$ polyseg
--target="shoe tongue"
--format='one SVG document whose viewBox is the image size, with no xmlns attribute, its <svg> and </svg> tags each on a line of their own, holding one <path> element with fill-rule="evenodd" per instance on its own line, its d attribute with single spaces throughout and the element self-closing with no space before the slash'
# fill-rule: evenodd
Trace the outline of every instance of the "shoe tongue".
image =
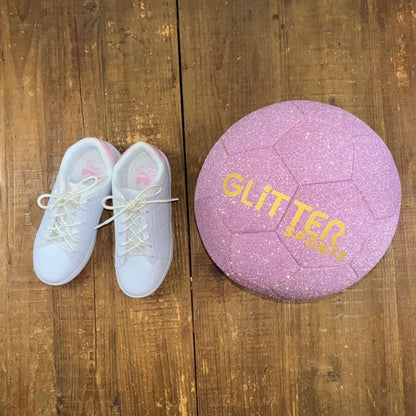
<svg viewBox="0 0 416 416">
<path fill-rule="evenodd" d="M 116 197 L 123 199 L 129 202 L 135 199 L 141 192 L 140 190 L 124 187 L 126 188 L 121 188 L 118 190 L 114 192 Z M 134 235 L 137 229 L 142 227 L 146 225 L 145 215 L 141 214 L 137 214 L 134 218 L 134 222 L 135 221 L 137 225 L 132 227 L 127 233 L 128 238 L 129 237 L 133 235 Z"/>
<path fill-rule="evenodd" d="M 64 194 L 74 190 L 77 191 L 81 191 L 89 186 L 93 183 L 93 178 L 82 183 L 78 182 L 74 182 L 68 177 L 61 176 L 59 181 L 57 182 L 57 186 L 60 194 Z M 73 220 L 77 214 L 67 214 L 58 218 L 56 216 L 54 224 L 55 228 L 57 223 L 64 233 L 68 233 L 68 227 L 63 226 L 62 222 L 71 223 L 70 217 Z M 62 245 L 67 244 L 63 238 L 58 238 L 53 241 Z M 89 195 L 95 192 L 94 188 L 89 189 L 91 190 L 86 191 L 83 195 Z M 56 235 L 56 231 L 52 232 Z"/>
<path fill-rule="evenodd" d="M 90 179 L 92 180 L 87 180 L 84 182 L 75 182 L 70 180 L 70 178 L 62 178 L 62 179 L 59 185 L 60 192 L 64 193 L 65 192 L 73 191 L 75 189 L 76 191 L 80 191 L 87 188 L 88 187 L 93 183 L 93 178 Z M 94 193 L 94 187 L 89 190 L 84 194 L 89 194 Z"/>
<path fill-rule="evenodd" d="M 122 194 L 118 196 L 121 196 L 128 201 L 129 201 L 136 198 L 140 193 L 141 191 L 130 188 L 121 188 L 120 190 L 120 194 Z"/>
</svg>

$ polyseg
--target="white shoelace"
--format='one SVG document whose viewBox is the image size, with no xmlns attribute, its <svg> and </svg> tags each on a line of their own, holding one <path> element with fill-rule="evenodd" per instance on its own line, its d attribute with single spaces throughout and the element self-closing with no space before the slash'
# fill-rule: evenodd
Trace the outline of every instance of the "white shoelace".
<svg viewBox="0 0 416 416">
<path fill-rule="evenodd" d="M 52 242 L 62 248 L 71 250 L 74 254 L 76 251 L 74 245 L 76 242 L 75 236 L 80 232 L 74 228 L 82 224 L 74 221 L 75 214 L 80 210 L 86 210 L 83 207 L 86 201 L 82 198 L 99 182 L 98 178 L 94 176 L 90 176 L 81 181 L 71 190 L 61 193 L 46 193 L 39 196 L 36 202 L 40 208 L 46 210 L 56 210 L 50 214 L 48 218 L 53 220 L 53 227 L 46 227 L 50 234 L 43 237 L 44 240 Z M 42 204 L 42 200 L 46 198 L 55 199 L 53 203 L 49 205 Z M 80 189 L 82 185 L 91 180 L 94 182 L 84 188 Z"/>
<path fill-rule="evenodd" d="M 142 216 L 147 213 L 146 205 L 151 204 L 169 203 L 178 201 L 178 198 L 159 200 L 151 199 L 162 193 L 162 187 L 159 185 L 150 185 L 142 190 L 133 200 L 129 201 L 111 196 L 105 197 L 102 201 L 103 208 L 110 210 L 117 211 L 117 213 L 102 223 L 95 227 L 97 229 L 112 222 L 118 217 L 123 214 L 127 215 L 125 219 L 120 223 L 126 224 L 124 229 L 118 232 L 121 234 L 130 231 L 130 236 L 127 235 L 126 241 L 120 245 L 125 248 L 121 256 L 132 254 L 136 254 L 145 256 L 149 258 L 154 258 L 145 249 L 153 247 L 148 240 L 151 238 L 151 235 L 143 236 L 144 232 L 148 230 L 150 224 L 142 225 L 140 223 Z M 117 201 L 119 205 L 107 205 L 106 202 L 110 200 Z M 154 190 L 154 192 L 148 192 Z"/>
</svg>

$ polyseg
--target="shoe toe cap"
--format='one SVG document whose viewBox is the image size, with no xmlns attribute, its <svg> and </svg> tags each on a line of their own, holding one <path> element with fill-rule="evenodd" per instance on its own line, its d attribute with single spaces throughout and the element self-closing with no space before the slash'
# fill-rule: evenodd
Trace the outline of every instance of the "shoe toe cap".
<svg viewBox="0 0 416 416">
<path fill-rule="evenodd" d="M 35 273 L 40 280 L 45 283 L 51 285 L 61 285 L 66 283 L 75 278 L 77 274 L 76 271 L 79 262 L 77 258 L 71 258 L 67 253 L 62 250 L 59 250 L 52 246 L 36 247 L 33 253 L 33 261 Z"/>
<path fill-rule="evenodd" d="M 138 298 L 149 296 L 155 292 L 162 283 L 166 275 L 169 263 L 167 259 L 164 261 L 160 261 L 155 264 L 151 264 L 146 258 L 140 257 L 128 259 L 121 267 L 116 270 L 118 283 L 122 291 L 128 296 Z"/>
</svg>

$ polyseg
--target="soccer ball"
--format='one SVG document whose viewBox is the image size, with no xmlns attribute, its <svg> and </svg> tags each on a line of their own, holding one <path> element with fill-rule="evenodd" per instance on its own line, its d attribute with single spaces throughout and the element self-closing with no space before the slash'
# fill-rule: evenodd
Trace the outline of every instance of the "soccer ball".
<svg viewBox="0 0 416 416">
<path fill-rule="evenodd" d="M 388 149 L 378 135 L 363 122 L 351 114 L 334 106 L 310 101 L 288 101 L 259 109 L 235 123 L 218 141 L 211 150 L 199 174 L 195 195 L 195 212 L 198 228 L 207 252 L 218 266 L 234 281 L 260 294 L 287 299 L 308 299 L 328 295 L 348 287 L 368 273 L 382 257 L 390 245 L 398 223 L 401 198 L 400 179 L 393 159 Z"/>
</svg>

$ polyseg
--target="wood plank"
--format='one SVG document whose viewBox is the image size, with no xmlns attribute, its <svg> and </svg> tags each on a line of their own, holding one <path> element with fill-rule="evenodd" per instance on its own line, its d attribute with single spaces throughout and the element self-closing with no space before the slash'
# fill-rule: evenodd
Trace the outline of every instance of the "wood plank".
<svg viewBox="0 0 416 416">
<path fill-rule="evenodd" d="M 414 141 L 411 137 L 412 115 L 414 52 L 412 10 L 410 4 L 337 1 L 290 1 L 270 2 L 207 0 L 196 2 L 180 0 L 180 25 L 189 191 L 191 206 L 198 172 L 208 151 L 222 133 L 234 122 L 247 113 L 267 104 L 287 99 L 310 99 L 338 105 L 359 116 L 384 137 L 396 158 L 403 179 L 405 196 L 402 222 L 392 246 L 379 265 L 364 279 L 349 290 L 320 300 L 300 303 L 269 300 L 243 291 L 225 278 L 207 256 L 200 242 L 193 217 L 191 223 L 191 237 L 195 339 L 199 413 L 229 415 L 320 414 L 399 415 L 412 414 L 415 404 L 415 378 L 414 324 L 411 320 L 415 308 L 414 291 L 410 289 L 414 279 L 410 271 L 414 263 Z M 397 80 L 408 84 L 397 90 Z"/>
<path fill-rule="evenodd" d="M 83 135 L 77 55 L 73 53 L 76 43 L 72 6 L 66 2 L 41 1 L 1 3 L 1 21 L 2 125 L 2 229 L 2 268 L 5 272 L 1 294 L 5 312 L 0 320 L 5 339 L 2 348 L 2 368 L 6 377 L 1 397 L 3 413 L 8 415 L 65 413 L 86 415 L 95 413 L 92 392 L 95 368 L 94 293 L 93 281 L 89 277 L 91 267 L 87 267 L 78 279 L 63 287 L 53 288 L 42 283 L 35 277 L 32 267 L 32 247 L 35 234 L 43 213 L 36 205 L 36 198 L 41 193 L 49 191 L 56 177 L 62 155 L 68 146 Z"/>
<path fill-rule="evenodd" d="M 172 195 L 180 198 L 180 203 L 172 205 L 175 245 L 173 264 L 165 281 L 155 295 L 142 299 L 131 299 L 123 294 L 117 284 L 113 261 L 113 240 L 112 225 L 100 231 L 93 259 L 95 280 L 97 340 L 97 414 L 150 415 L 196 415 L 192 325 L 185 183 L 184 156 L 182 133 L 176 16 L 176 3 L 172 0 L 142 1 L 120 1 L 110 0 L 105 2 L 77 1 L 75 7 L 85 134 L 101 136 L 123 151 L 139 140 L 150 142 L 161 149 L 168 156 L 172 170 Z"/>
<path fill-rule="evenodd" d="M 383 112 L 385 120 L 386 141 L 395 156 L 402 182 L 402 201 L 401 222 L 392 248 L 396 281 L 395 302 L 397 307 L 391 311 L 396 317 L 398 330 L 394 337 L 398 345 L 400 356 L 400 378 L 398 382 L 404 394 L 404 402 L 399 409 L 407 415 L 416 413 L 416 337 L 416 327 L 414 317 L 416 313 L 416 289 L 415 280 L 416 246 L 416 189 L 414 180 L 416 167 L 416 139 L 414 129 L 416 118 L 413 110 L 416 97 L 415 69 L 416 65 L 416 49 L 415 28 L 416 2 L 405 2 L 395 3 L 376 1 L 369 3 L 374 15 L 374 25 L 380 27 L 380 41 L 378 45 L 380 66 L 380 79 L 382 95 Z M 387 368 L 389 374 L 392 368 Z"/>
</svg>

